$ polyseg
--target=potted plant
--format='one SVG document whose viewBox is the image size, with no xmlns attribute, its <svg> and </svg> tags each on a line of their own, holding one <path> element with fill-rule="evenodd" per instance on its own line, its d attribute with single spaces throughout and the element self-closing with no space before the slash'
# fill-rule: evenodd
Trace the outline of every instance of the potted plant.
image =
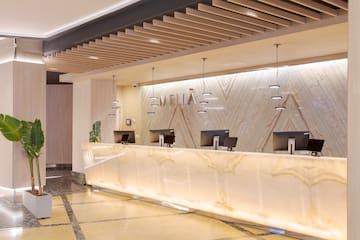
<svg viewBox="0 0 360 240">
<path fill-rule="evenodd" d="M 21 144 L 26 154 L 31 178 L 31 191 L 24 191 L 23 198 L 23 205 L 38 218 L 45 218 L 51 216 L 51 195 L 43 192 L 40 173 L 39 160 L 41 150 L 44 145 L 44 134 L 41 126 L 41 122 L 38 118 L 33 122 L 21 120 L 9 115 L 0 114 L 0 130 L 4 137 L 10 141 L 22 143 Z M 34 162 L 35 162 L 38 184 L 38 189 L 35 189 Z"/>
<path fill-rule="evenodd" d="M 101 121 L 97 121 L 95 122 L 94 122 L 92 126 L 92 130 L 89 133 L 89 142 L 95 142 L 93 143 L 100 142 L 101 140 Z"/>
</svg>

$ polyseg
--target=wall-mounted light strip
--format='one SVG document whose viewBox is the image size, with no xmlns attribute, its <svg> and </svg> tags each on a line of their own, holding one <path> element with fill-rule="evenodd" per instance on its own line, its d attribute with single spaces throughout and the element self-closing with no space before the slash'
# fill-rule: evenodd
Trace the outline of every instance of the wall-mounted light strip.
<svg viewBox="0 0 360 240">
<path fill-rule="evenodd" d="M 220 106 L 216 107 L 216 106 L 212 107 L 205 107 L 205 110 L 224 110 L 224 107 Z"/>
<path fill-rule="evenodd" d="M 271 99 L 274 100 L 281 100 L 283 97 L 279 95 L 274 95 L 276 96 L 271 96 Z"/>
<path fill-rule="evenodd" d="M 203 109 L 199 110 L 198 109 L 197 113 L 202 114 L 207 113 L 207 111 Z"/>
<path fill-rule="evenodd" d="M 280 87 L 280 85 L 278 84 L 273 84 L 268 86 L 270 87 L 268 88 L 273 89 L 279 89 Z"/>
<path fill-rule="evenodd" d="M 43 64 L 45 63 L 41 60 L 32 59 L 16 58 L 17 59 L 13 58 L 7 58 L 9 59 L 0 60 L 0 64 L 8 63 L 9 62 L 14 62 L 12 61 L 17 62 L 30 63 L 37 64 Z"/>
</svg>

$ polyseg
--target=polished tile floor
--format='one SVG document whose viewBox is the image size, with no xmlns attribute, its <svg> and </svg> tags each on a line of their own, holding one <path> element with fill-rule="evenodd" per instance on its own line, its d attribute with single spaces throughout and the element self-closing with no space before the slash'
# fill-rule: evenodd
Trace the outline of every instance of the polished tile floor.
<svg viewBox="0 0 360 240">
<path fill-rule="evenodd" d="M 85 186 L 77 185 L 72 182 L 68 171 L 47 171 L 50 177 L 47 181 L 47 191 L 53 194 L 53 214 L 51 218 L 37 220 L 21 205 L 21 201 L 18 195 L 14 199 L 4 194 L 0 195 L 0 239 L 53 240 L 72 240 L 93 240 L 102 239 L 111 240 L 115 239 L 128 240 L 210 240 L 275 240 L 312 239 L 302 237 L 292 238 L 281 235 L 272 234 L 265 228 L 260 228 L 244 224 L 233 223 L 222 221 L 192 212 L 186 212 L 129 197 L 103 191 L 95 190 Z"/>
</svg>

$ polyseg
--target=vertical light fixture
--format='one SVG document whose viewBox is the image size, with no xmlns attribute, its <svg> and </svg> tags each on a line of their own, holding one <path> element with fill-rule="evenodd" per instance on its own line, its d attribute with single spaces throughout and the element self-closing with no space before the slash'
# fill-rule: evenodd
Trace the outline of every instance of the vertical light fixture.
<svg viewBox="0 0 360 240">
<path fill-rule="evenodd" d="M 204 57 L 200 59 L 202 59 L 202 90 L 201 94 L 202 96 L 202 100 L 199 101 L 199 104 L 202 106 L 200 110 L 196 111 L 199 113 L 207 113 L 207 111 L 204 107 L 204 105 L 208 104 L 208 101 L 203 97 L 211 95 L 211 92 L 207 91 L 206 92 L 205 77 L 205 63 L 207 59 L 208 58 Z"/>
<path fill-rule="evenodd" d="M 117 100 L 116 85 L 115 77 L 117 76 L 113 75 L 112 75 L 112 79 L 113 95 L 113 99 L 112 103 L 113 105 L 117 105 L 119 102 L 118 98 Z"/>
<path fill-rule="evenodd" d="M 202 83 L 203 87 L 201 95 L 202 94 L 204 96 L 208 96 L 213 94 L 211 92 L 206 90 L 205 79 L 205 63 L 207 59 L 208 58 L 204 57 L 202 59 Z"/>
<path fill-rule="evenodd" d="M 113 75 L 112 76 L 112 99 L 113 97 L 112 104 L 112 109 L 111 113 L 107 114 L 110 116 L 116 116 L 116 110 L 120 108 L 119 104 L 119 100 L 117 99 L 116 86 L 116 82 L 115 77 L 117 76 Z"/>
<path fill-rule="evenodd" d="M 278 43 L 274 44 L 275 48 L 276 58 L 276 73 L 275 80 L 274 84 L 269 85 L 269 88 L 275 90 L 275 92 L 271 97 L 272 100 L 279 100 L 283 99 L 283 98 L 280 93 L 280 89 L 279 72 L 279 64 L 278 53 L 278 49 L 280 45 L 281 44 Z M 276 111 L 277 110 L 282 110 L 286 108 L 283 106 L 275 106 Z"/>
<path fill-rule="evenodd" d="M 155 96 L 154 79 L 154 75 L 155 67 L 152 67 L 152 73 L 151 80 L 152 90 L 151 88 L 152 93 L 150 97 L 149 96 L 150 100 L 150 105 L 152 108 L 152 110 L 148 112 L 147 113 L 151 115 L 155 114 L 155 109 L 153 109 L 157 107 L 160 105 L 156 102 L 158 99 L 159 98 Z"/>
</svg>

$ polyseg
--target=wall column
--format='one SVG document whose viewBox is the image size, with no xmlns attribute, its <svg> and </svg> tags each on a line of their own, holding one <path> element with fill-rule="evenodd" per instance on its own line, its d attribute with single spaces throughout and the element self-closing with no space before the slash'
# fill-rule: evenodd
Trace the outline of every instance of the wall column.
<svg viewBox="0 0 360 240">
<path fill-rule="evenodd" d="M 348 58 L 348 194 L 348 240 L 356 240 L 360 239 L 360 230 L 359 226 L 360 218 L 360 149 L 359 145 L 360 141 L 360 109 L 359 105 L 360 99 L 360 43 L 360 34 L 359 27 L 360 17 L 359 13 L 360 9 L 360 1 L 352 0 L 349 3 L 349 35 Z"/>
<path fill-rule="evenodd" d="M 0 40 L 0 81 L 1 85 L 0 92 L 1 99 L 0 104 L 0 113 L 12 115 L 20 119 L 32 121 L 37 118 L 41 120 L 44 131 L 46 131 L 46 68 L 42 61 L 42 42 L 38 40 L 24 39 L 5 38 Z M 0 136 L 1 167 L 0 170 L 0 186 L 13 189 L 24 187 L 30 187 L 30 179 L 29 168 L 24 151 L 20 143 L 13 143 Z M 40 159 L 41 171 L 43 184 L 45 184 L 45 148 L 44 146 Z"/>
<path fill-rule="evenodd" d="M 73 82 L 73 136 L 72 159 L 72 168 L 73 172 L 80 173 L 84 173 L 84 168 L 81 145 L 89 142 L 89 132 L 91 131 L 92 125 L 95 121 L 101 121 L 101 138 L 102 142 L 110 143 L 113 142 L 113 130 L 115 130 L 116 122 L 116 115 L 113 115 L 112 103 L 113 99 L 113 86 L 112 81 L 100 80 L 84 80 Z"/>
</svg>

